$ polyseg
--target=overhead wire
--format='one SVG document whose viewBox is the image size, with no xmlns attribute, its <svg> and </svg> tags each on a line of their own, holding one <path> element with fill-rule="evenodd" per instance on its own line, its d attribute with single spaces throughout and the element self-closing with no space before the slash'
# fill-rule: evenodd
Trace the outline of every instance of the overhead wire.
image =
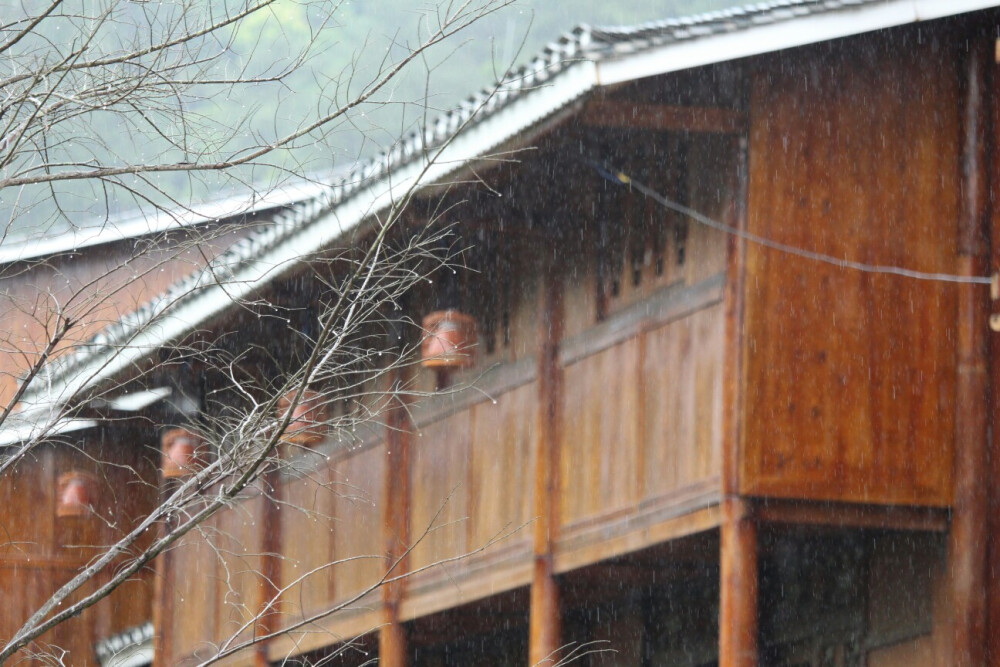
<svg viewBox="0 0 1000 667">
<path fill-rule="evenodd" d="M 921 271 L 893 265 L 871 264 L 855 261 L 801 248 L 765 237 L 716 220 L 705 215 L 696 210 L 665 197 L 654 189 L 619 170 L 613 169 L 598 161 L 585 159 L 602 177 L 611 182 L 633 188 L 668 209 L 678 213 L 706 226 L 738 237 L 761 246 L 796 256 L 840 267 L 869 273 L 895 275 L 920 280 L 952 283 L 992 285 L 994 281 L 993 276 L 970 276 L 945 273 Z"/>
</svg>

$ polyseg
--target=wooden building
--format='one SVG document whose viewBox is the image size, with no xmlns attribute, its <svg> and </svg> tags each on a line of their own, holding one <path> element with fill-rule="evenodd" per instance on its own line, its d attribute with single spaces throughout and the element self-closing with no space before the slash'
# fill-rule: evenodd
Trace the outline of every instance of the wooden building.
<svg viewBox="0 0 1000 667">
<path fill-rule="evenodd" d="M 287 187 L 252 200 L 235 197 L 204 203 L 182 213 L 122 217 L 62 234 L 43 234 L 36 238 L 6 239 L 0 251 L 0 319 L 3 323 L 0 339 L 0 404 L 6 406 L 15 396 L 37 358 L 46 352 L 64 362 L 89 349 L 92 338 L 129 315 L 222 252 L 306 194 L 302 187 Z M 89 562 L 99 545 L 110 544 L 132 527 L 155 504 L 159 461 L 139 444 L 149 437 L 146 416 L 161 420 L 176 417 L 179 396 L 162 391 L 170 386 L 156 386 L 148 394 L 107 395 L 75 417 L 58 420 L 47 433 L 53 442 L 34 448 L 29 457 L 0 478 L 0 597 L 5 603 L 0 615 L 0 637 L 5 643 L 48 596 Z M 152 617 L 153 572 L 149 569 L 106 601 L 48 634 L 46 642 L 68 652 L 68 664 L 95 664 L 94 645 L 99 638 L 146 636 L 136 629 Z M 13 414 L 0 433 L 0 462 L 32 432 L 32 424 Z M 106 522 L 60 510 L 60 494 L 80 482 L 85 489 L 92 513 L 110 519 Z M 128 650 L 135 642 L 129 640 L 110 644 Z M 66 317 L 76 324 L 62 330 Z M 85 400 L 98 394 L 88 390 Z"/>
<path fill-rule="evenodd" d="M 206 533 L 192 534 L 158 563 L 156 601 L 149 585 L 158 665 L 184 665 L 231 636 L 283 588 L 276 611 L 242 631 L 242 637 L 317 619 L 228 659 L 228 664 L 361 664 L 377 656 L 381 665 L 550 664 L 575 656 L 592 665 L 1000 665 L 1000 555 L 994 381 L 1000 381 L 1000 349 L 991 340 L 991 277 L 1000 266 L 1000 135 L 999 12 L 975 0 L 780 0 L 724 12 L 621 29 L 581 28 L 565 36 L 491 94 L 478 95 L 420 135 L 412 136 L 223 257 L 242 287 L 306 309 L 321 289 L 294 261 L 364 237 L 393 194 L 421 178 L 426 184 L 408 210 L 407 225 L 421 225 L 443 209 L 468 251 L 448 304 L 476 321 L 474 364 L 443 377 L 432 368 L 414 368 L 405 381 L 430 395 L 389 416 L 389 427 L 351 436 L 331 432 L 232 509 L 210 519 Z M 285 340 L 290 323 L 255 318 L 215 285 L 178 291 L 173 315 L 188 328 L 165 329 L 163 347 L 198 328 L 220 334 L 240 330 L 260 340 Z M 127 456 L 158 457 L 161 414 L 151 405 L 144 420 L 108 423 L 80 449 L 112 443 Z M 98 346 L 54 379 L 56 395 L 89 368 L 91 378 L 121 376 L 150 346 L 114 367 Z M 53 461 L 3 481 L 4 512 L 15 512 L 26 479 L 53 479 L 64 470 L 56 450 Z M 414 323 L 442 308 L 436 281 L 411 292 L 404 308 Z M 354 600 L 396 564 L 410 575 Z M 295 352 L 276 345 L 268 357 L 246 359 L 261 370 Z M 118 629 L 102 622 L 88 626 L 94 640 Z M 423 162 L 427 147 L 443 147 L 433 166 Z"/>
</svg>

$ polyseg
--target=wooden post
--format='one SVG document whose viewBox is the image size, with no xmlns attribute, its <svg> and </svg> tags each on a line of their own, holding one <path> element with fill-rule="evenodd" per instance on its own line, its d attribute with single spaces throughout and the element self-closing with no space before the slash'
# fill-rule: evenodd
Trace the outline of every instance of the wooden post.
<svg viewBox="0 0 1000 667">
<path fill-rule="evenodd" d="M 553 549 L 558 528 L 560 394 L 561 374 L 558 357 L 564 317 L 562 276 L 557 268 L 551 268 L 544 273 L 541 291 L 538 327 L 538 402 L 535 449 L 534 525 L 533 542 L 534 562 L 530 601 L 529 665 L 551 666 L 558 663 L 562 637 L 559 587 L 554 574 Z M 553 259 L 552 265 L 560 264 Z"/>
<path fill-rule="evenodd" d="M 153 663 L 154 667 L 167 667 L 173 663 L 171 652 L 171 641 L 174 619 L 172 599 L 173 593 L 172 550 L 168 549 L 160 554 L 155 561 L 155 577 L 153 601 L 154 652 Z M 158 497 L 161 504 L 166 496 L 165 492 L 161 486 Z M 167 480 L 168 486 L 172 480 Z"/>
<path fill-rule="evenodd" d="M 265 494 L 269 489 L 272 496 L 263 498 L 263 512 L 261 527 L 263 532 L 261 574 L 259 581 L 260 609 L 257 623 L 259 628 L 257 635 L 267 634 L 276 630 L 279 616 L 277 607 L 270 604 L 280 589 L 280 564 L 278 554 L 281 548 L 281 513 L 278 509 L 280 489 L 280 472 L 276 467 L 267 471 L 262 480 Z M 264 641 L 256 644 L 254 656 L 254 665 L 258 667 L 267 667 L 270 663 L 268 656 L 268 643 Z"/>
<path fill-rule="evenodd" d="M 949 548 L 953 618 L 953 666 L 977 666 L 986 664 L 986 594 L 987 492 L 987 453 L 989 390 L 986 365 L 988 346 L 987 338 L 989 309 L 988 291 L 982 286 L 962 285 L 959 289 L 957 333 L 957 359 L 954 508 Z M 989 118 L 987 105 L 989 60 L 993 44 L 982 36 L 973 41 L 968 56 L 964 83 L 962 173 L 963 194 L 958 234 L 959 272 L 964 275 L 981 275 L 985 272 L 988 247 L 986 224 L 989 212 L 988 177 L 986 141 Z"/>
<path fill-rule="evenodd" d="M 388 568 L 403 556 L 409 544 L 410 482 L 410 443 L 413 425 L 405 408 L 405 398 L 402 394 L 394 395 L 393 390 L 406 382 L 405 369 L 397 368 L 388 374 L 389 392 L 395 404 L 388 409 L 386 415 L 386 437 L 387 459 L 382 517 L 382 532 Z M 405 594 L 405 579 L 388 583 L 382 587 L 383 620 L 379 633 L 379 664 L 385 667 L 408 667 L 410 660 L 409 638 L 400 617 L 400 605 Z M 397 349 L 404 334 L 400 324 L 390 331 L 390 349 Z M 394 576 L 405 573 L 407 565 L 404 559 L 389 576 Z"/>
<path fill-rule="evenodd" d="M 724 667 L 756 667 L 758 659 L 758 558 L 757 529 L 748 501 L 740 497 L 739 479 L 741 460 L 741 420 L 743 412 L 743 379 L 745 260 L 746 250 L 745 239 L 730 234 L 727 244 L 727 279 L 725 293 L 725 354 L 723 374 L 724 380 L 724 428 L 722 483 L 722 523 L 720 529 L 720 577 L 719 666 Z M 732 224 L 742 231 L 747 228 L 748 169 L 747 140 L 741 136 L 738 140 L 738 155 L 736 199 Z"/>
<path fill-rule="evenodd" d="M 755 667 L 758 663 L 758 556 L 757 526 L 750 512 L 748 502 L 738 498 L 726 498 L 723 502 L 723 518 L 721 528 L 720 584 L 721 590 L 719 634 L 719 667 Z"/>
<path fill-rule="evenodd" d="M 990 367 L 989 380 L 992 391 L 988 410 L 991 438 L 988 444 L 989 474 L 992 483 L 987 484 L 988 500 L 988 516 L 987 527 L 989 538 L 987 560 L 987 610 L 988 664 L 1000 664 L 1000 486 L 996 482 L 1000 476 L 1000 393 L 995 388 L 1000 387 L 1000 341 L 995 333 L 989 336 Z M 990 184 L 990 259 L 988 263 L 989 271 L 994 274 L 1000 272 L 1000 199 L 1000 169 L 988 169 Z M 1000 159 L 1000 109 L 991 92 L 988 102 L 992 125 L 988 134 L 992 141 L 989 147 L 990 163 L 997 164 Z M 1000 299 L 992 302 L 992 312 L 1000 316 Z M 993 82 L 998 81 L 995 63 L 990 76 Z"/>
</svg>

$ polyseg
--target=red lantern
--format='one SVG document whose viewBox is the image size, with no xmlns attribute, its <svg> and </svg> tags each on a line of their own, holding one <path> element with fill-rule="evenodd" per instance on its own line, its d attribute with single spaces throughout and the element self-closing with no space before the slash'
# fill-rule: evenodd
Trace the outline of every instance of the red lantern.
<svg viewBox="0 0 1000 667">
<path fill-rule="evenodd" d="M 183 428 L 175 428 L 164 431 L 161 437 L 161 465 L 164 478 L 172 478 L 181 477 L 195 472 L 204 465 L 207 452 L 203 439 L 195 433 Z"/>
<path fill-rule="evenodd" d="M 61 518 L 68 517 L 81 517 L 91 513 L 96 497 L 96 478 L 89 474 L 81 471 L 70 471 L 60 476 L 57 481 L 57 499 L 56 516 Z"/>
<path fill-rule="evenodd" d="M 311 445 L 322 441 L 327 435 L 328 407 L 328 398 L 321 393 L 311 390 L 304 390 L 298 402 L 292 411 L 291 419 L 282 437 L 282 441 L 302 445 Z M 287 394 L 279 401 L 277 415 L 279 419 L 284 419 L 298 391 L 294 390 Z"/>
<path fill-rule="evenodd" d="M 444 369 L 469 367 L 474 364 L 474 352 L 477 339 L 476 320 L 472 317 L 455 310 L 446 310 L 429 313 L 423 320 L 423 327 L 425 334 L 421 347 L 422 365 L 426 367 Z"/>
</svg>

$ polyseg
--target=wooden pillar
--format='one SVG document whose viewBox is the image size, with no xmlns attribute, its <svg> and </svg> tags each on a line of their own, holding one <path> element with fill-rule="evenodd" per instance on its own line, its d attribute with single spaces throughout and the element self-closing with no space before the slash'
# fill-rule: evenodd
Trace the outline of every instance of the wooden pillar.
<svg viewBox="0 0 1000 667">
<path fill-rule="evenodd" d="M 538 326 L 538 403 L 536 419 L 534 508 L 535 518 L 533 540 L 534 563 L 530 602 L 529 665 L 556 665 L 559 660 L 559 650 L 563 646 L 559 588 L 554 574 L 553 550 L 558 528 L 559 459 L 560 397 L 561 373 L 558 357 L 564 317 L 562 276 L 557 268 L 551 268 L 544 273 L 541 293 Z M 548 266 L 560 264 L 554 259 L 549 259 Z"/>
<path fill-rule="evenodd" d="M 384 610 L 383 625 L 379 632 L 379 660 L 378 664 L 387 667 L 404 667 L 409 664 L 410 657 L 409 640 L 405 627 L 401 622 L 399 616 L 399 600 L 386 601 L 384 598 Z"/>
<path fill-rule="evenodd" d="M 388 373 L 389 393 L 395 403 L 386 413 L 386 439 L 387 457 L 383 496 L 382 533 L 388 568 L 402 559 L 391 573 L 389 578 L 405 573 L 407 566 L 404 556 L 409 543 L 410 483 L 410 443 L 413 426 L 402 394 L 393 395 L 395 389 L 406 382 L 406 373 L 402 367 Z M 379 664 L 383 667 L 407 667 L 410 662 L 409 638 L 400 616 L 400 606 L 405 594 L 405 579 L 388 583 L 382 587 L 383 618 L 379 634 Z M 390 348 L 397 349 L 403 335 L 400 324 L 390 332 Z"/>
<path fill-rule="evenodd" d="M 724 415 L 723 420 L 722 523 L 720 529 L 720 579 L 719 666 L 724 667 L 756 667 L 758 660 L 758 551 L 757 528 L 749 502 L 740 496 L 739 479 L 740 474 L 743 401 L 744 305 L 746 241 L 732 233 L 727 240 L 727 279 L 725 293 Z M 748 166 L 748 150 L 746 138 L 737 138 L 738 160 L 735 189 L 737 194 L 731 224 L 741 230 L 747 230 Z"/>
<path fill-rule="evenodd" d="M 991 483 L 987 484 L 988 494 L 988 515 L 987 528 L 989 537 L 987 560 L 987 608 L 988 664 L 1000 664 L 1000 485 L 995 482 L 1000 479 L 1000 391 L 991 390 L 989 414 L 990 441 L 988 445 L 989 473 Z M 990 257 L 987 270 L 992 274 L 1000 273 L 1000 168 L 988 169 L 990 184 Z M 1000 108 L 990 87 L 990 98 L 988 102 L 992 125 L 988 133 L 991 139 L 988 149 L 992 165 L 1000 164 Z M 1000 386 L 1000 334 L 994 333 L 989 336 L 990 369 L 988 378 L 992 389 Z M 994 317 L 1000 318 L 1000 299 L 992 301 L 992 312 Z M 997 64 L 992 66 L 991 81 L 998 81 Z"/>
<path fill-rule="evenodd" d="M 983 286 L 963 285 L 958 288 L 957 358 L 954 507 L 949 549 L 953 619 L 953 666 L 977 666 L 986 664 L 986 592 L 987 492 L 988 382 L 987 371 L 989 296 Z M 988 70 L 993 46 L 991 40 L 981 37 L 972 41 L 965 68 L 963 104 L 962 199 L 958 234 L 959 272 L 964 275 L 981 275 L 985 272 L 988 243 L 986 224 L 989 212 L 987 148 L 988 112 Z"/>
<path fill-rule="evenodd" d="M 723 519 L 721 527 L 720 585 L 721 589 L 719 635 L 719 667 L 755 667 L 758 663 L 758 552 L 757 527 L 747 502 L 738 498 L 726 498 L 723 503 Z"/>
<path fill-rule="evenodd" d="M 259 582 L 260 607 L 259 611 L 257 636 L 274 632 L 277 628 L 280 616 L 275 597 L 280 589 L 280 569 L 279 554 L 281 547 L 281 513 L 278 507 L 280 500 L 280 472 L 276 467 L 267 471 L 262 478 L 263 488 L 270 496 L 263 499 L 263 514 L 261 523 L 262 537 L 262 558 Z M 254 654 L 254 666 L 259 667 L 269 667 L 268 643 L 264 641 L 256 644 Z"/>
<path fill-rule="evenodd" d="M 174 593 L 172 564 L 172 550 L 168 549 L 159 555 L 155 560 L 155 578 L 152 610 L 154 633 L 154 650 L 153 667 L 169 667 L 173 662 L 173 657 L 171 653 L 171 638 L 174 625 L 174 618 L 172 601 Z M 161 487 L 158 498 L 161 504 L 166 496 L 164 491 Z"/>
</svg>

